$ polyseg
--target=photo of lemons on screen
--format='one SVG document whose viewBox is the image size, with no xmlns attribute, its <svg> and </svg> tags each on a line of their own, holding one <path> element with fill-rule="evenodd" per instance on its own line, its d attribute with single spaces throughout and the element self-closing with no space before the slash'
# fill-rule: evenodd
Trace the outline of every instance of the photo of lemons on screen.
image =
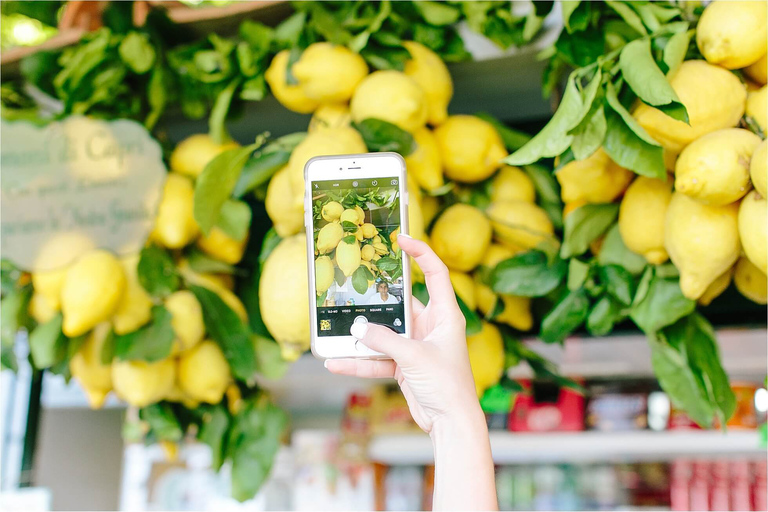
<svg viewBox="0 0 768 512">
<path fill-rule="evenodd" d="M 402 254 L 396 240 L 400 230 L 400 197 L 396 180 L 383 179 L 379 180 L 349 180 L 313 182 L 313 217 L 315 281 L 318 316 L 318 335 L 349 335 L 349 327 L 357 315 L 364 315 L 368 321 L 385 324 L 397 332 L 403 332 L 403 285 Z M 379 181 L 386 182 L 388 186 L 378 186 Z"/>
</svg>

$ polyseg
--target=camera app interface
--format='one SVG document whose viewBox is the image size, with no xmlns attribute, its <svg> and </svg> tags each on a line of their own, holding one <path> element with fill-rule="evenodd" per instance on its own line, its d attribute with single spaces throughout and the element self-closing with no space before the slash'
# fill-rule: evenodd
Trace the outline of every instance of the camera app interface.
<svg viewBox="0 0 768 512">
<path fill-rule="evenodd" d="M 400 230 L 400 202 L 398 177 L 373 179 L 312 181 L 312 196 L 317 322 L 318 336 L 348 336 L 353 322 L 368 321 L 388 326 L 396 332 L 403 333 L 405 321 L 403 299 L 404 288 L 402 266 L 402 254 L 396 240 Z"/>
</svg>

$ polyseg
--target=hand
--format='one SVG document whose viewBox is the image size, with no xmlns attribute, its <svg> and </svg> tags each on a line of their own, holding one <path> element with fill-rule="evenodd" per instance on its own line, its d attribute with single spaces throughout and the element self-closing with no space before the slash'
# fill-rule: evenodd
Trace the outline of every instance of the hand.
<svg viewBox="0 0 768 512">
<path fill-rule="evenodd" d="M 325 364 L 332 373 L 369 378 L 395 378 L 405 397 L 414 420 L 426 433 L 431 433 L 435 425 L 446 418 L 471 416 L 480 412 L 468 356 L 464 318 L 457 303 L 446 266 L 426 243 L 401 234 L 398 238 L 398 244 L 403 251 L 414 258 L 424 273 L 430 300 L 426 307 L 413 298 L 413 340 L 401 336 L 386 327 L 374 324 L 354 324 L 350 333 L 369 348 L 389 356 L 392 360 L 346 359 L 328 359 Z"/>
</svg>

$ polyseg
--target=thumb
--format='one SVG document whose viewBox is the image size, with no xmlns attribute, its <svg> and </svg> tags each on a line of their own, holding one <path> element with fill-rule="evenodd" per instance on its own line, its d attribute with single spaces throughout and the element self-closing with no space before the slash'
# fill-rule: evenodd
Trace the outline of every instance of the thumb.
<svg viewBox="0 0 768 512">
<path fill-rule="evenodd" d="M 350 328 L 350 333 L 364 345 L 371 349 L 386 355 L 396 361 L 408 357 L 412 349 L 413 340 L 404 337 L 399 335 L 390 329 L 380 325 L 368 323 L 356 323 Z"/>
</svg>

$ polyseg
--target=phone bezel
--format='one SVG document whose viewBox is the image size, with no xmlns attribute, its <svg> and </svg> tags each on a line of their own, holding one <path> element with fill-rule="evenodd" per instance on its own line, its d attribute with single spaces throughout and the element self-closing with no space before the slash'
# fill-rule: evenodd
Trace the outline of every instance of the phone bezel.
<svg viewBox="0 0 768 512">
<path fill-rule="evenodd" d="M 311 196 L 311 182 L 316 181 L 359 178 L 366 179 L 381 177 L 397 177 L 400 196 L 401 233 L 408 234 L 408 206 L 409 202 L 405 161 L 399 154 L 388 152 L 377 153 L 314 157 L 307 162 L 304 169 L 305 186 L 304 201 L 304 221 L 306 236 L 308 263 L 311 349 L 314 356 L 320 359 L 345 358 L 370 358 L 377 359 L 388 358 L 385 355 L 367 348 L 350 335 L 342 336 L 319 337 L 317 331 L 317 319 L 314 262 L 314 247 Z M 404 337 L 410 337 L 412 326 L 411 293 L 405 293 L 403 299 L 404 311 Z M 411 285 L 410 258 L 403 254 L 403 275 L 404 289 L 410 291 Z"/>
</svg>

